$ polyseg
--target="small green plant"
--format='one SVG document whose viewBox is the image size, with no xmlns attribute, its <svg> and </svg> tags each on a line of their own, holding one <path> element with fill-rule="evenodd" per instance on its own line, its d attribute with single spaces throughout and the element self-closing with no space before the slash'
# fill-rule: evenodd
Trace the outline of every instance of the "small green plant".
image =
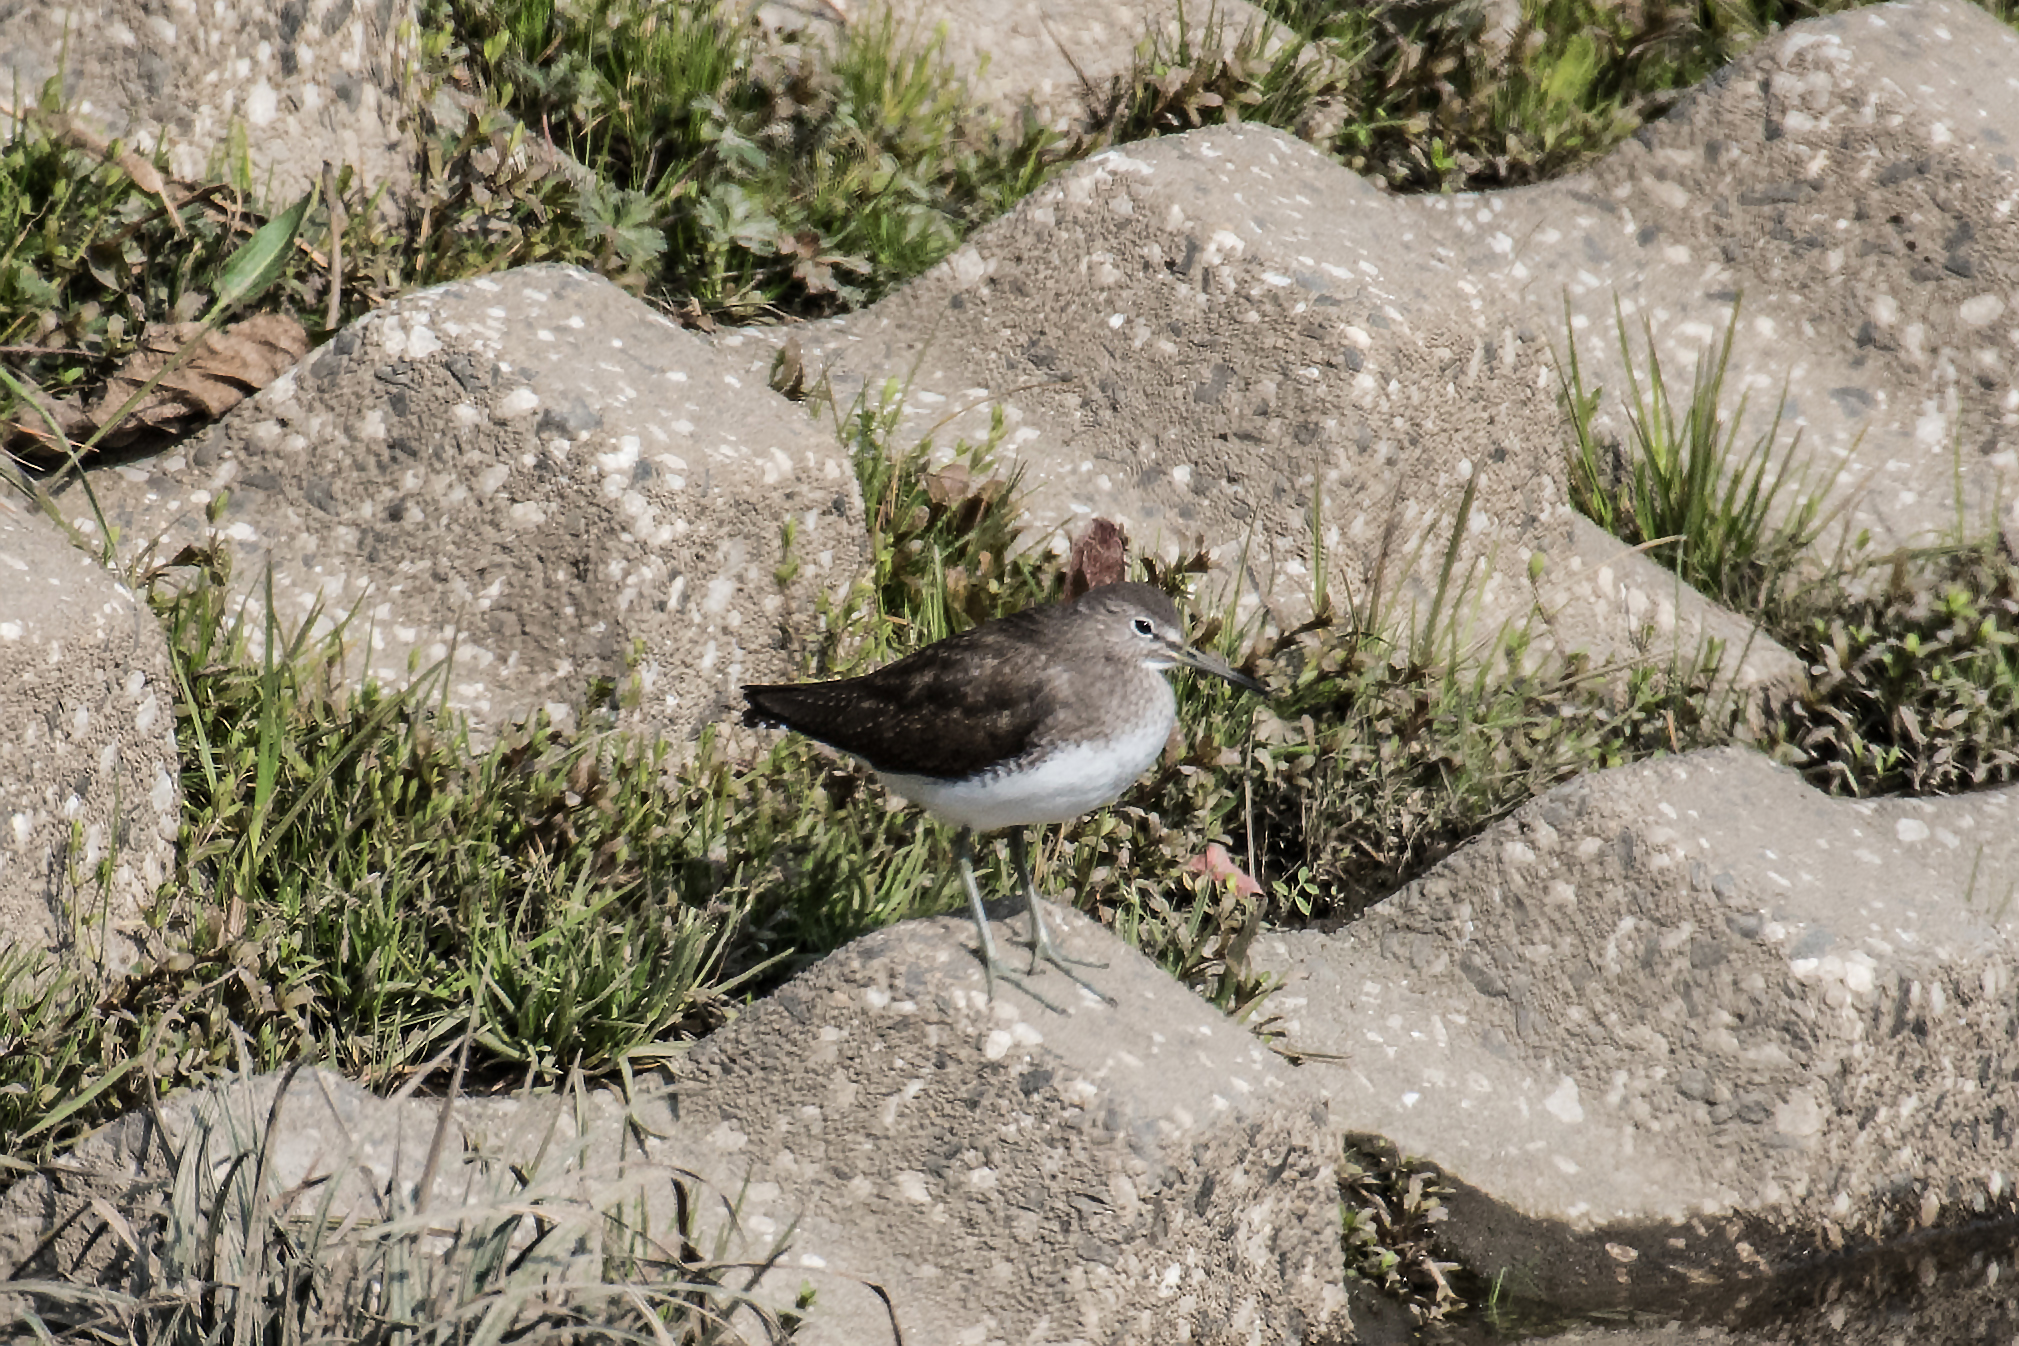
<svg viewBox="0 0 2019 1346">
<path fill-rule="evenodd" d="M 1347 1273 L 1405 1304 L 1418 1328 L 1462 1315 L 1470 1306 L 1461 1289 L 1479 1296 L 1459 1264 L 1437 1258 L 1437 1247 L 1448 1212 L 1443 1200 L 1452 1190 L 1436 1166 L 1424 1161 L 1405 1159 L 1388 1143 L 1368 1136 L 1348 1143 L 1338 1167 Z"/>
<path fill-rule="evenodd" d="M 735 901 L 671 902 L 654 875 L 676 872 L 686 852 L 652 819 L 664 750 L 650 745 L 615 746 L 593 732 L 570 740 L 539 720 L 477 754 L 457 720 L 430 711 L 430 675 L 397 696 L 366 686 L 355 698 L 340 691 L 346 626 L 311 637 L 318 613 L 290 632 L 276 627 L 269 607 L 256 633 L 226 606 L 227 576 L 217 568 L 163 602 L 184 688 L 177 724 L 191 760 L 183 781 L 190 826 L 179 848 L 189 890 L 207 894 L 193 946 L 213 959 L 262 967 L 268 993 L 239 1008 L 241 1025 L 279 1059 L 310 1049 L 365 1079 L 395 1076 L 462 1030 L 468 1004 L 480 1005 L 480 1043 L 496 1057 L 554 1075 L 574 1064 L 605 1070 L 630 1049 L 713 1016 L 726 938 L 741 917 Z"/>
<path fill-rule="evenodd" d="M 1848 505 L 1849 494 L 1830 500 L 1839 473 L 1829 472 L 1815 482 L 1799 457 L 1800 431 L 1784 449 L 1778 443 L 1785 393 L 1768 427 L 1742 450 L 1738 442 L 1747 399 L 1727 414 L 1721 404 L 1739 312 L 1737 302 L 1713 358 L 1699 360 L 1680 418 L 1664 377 L 1650 327 L 1642 320 L 1647 369 L 1645 389 L 1634 369 L 1633 351 L 1616 301 L 1615 314 L 1621 360 L 1627 374 L 1629 444 L 1604 444 L 1592 426 L 1601 391 L 1586 389 L 1573 335 L 1560 366 L 1562 399 L 1574 440 L 1569 466 L 1571 502 L 1590 519 L 1625 541 L 1641 545 L 1699 591 L 1743 613 L 1767 612 L 1789 596 L 1782 586 Z"/>
<path fill-rule="evenodd" d="M 2019 780 L 2019 567 L 1994 540 L 1899 554 L 1869 567 L 1863 583 L 1837 592 L 1832 603 L 1790 621 L 1778 635 L 1810 666 L 1811 684 L 1775 725 L 1771 744 L 1823 789 L 1859 796 L 1896 792 L 1936 795 Z"/>
<path fill-rule="evenodd" d="M 1083 88 L 1089 144 L 1117 144 L 1214 125 L 1252 122 L 1294 131 L 1324 123 L 1344 96 L 1343 86 L 1353 63 L 1337 45 L 1284 34 L 1269 23 L 1251 21 L 1237 33 L 1230 31 L 1228 17 L 1213 4 L 1179 5 L 1174 36 L 1155 29 L 1140 42 L 1132 68 L 1100 88 Z"/>
<path fill-rule="evenodd" d="M 1398 658 L 1396 642 L 1375 632 L 1306 635 L 1257 661 L 1267 681 L 1287 687 L 1247 753 L 1257 833 L 1267 839 L 1266 870 L 1271 875 L 1304 874 L 1294 905 L 1271 906 L 1269 920 L 1349 917 L 1400 887 L 1498 817 L 1563 779 L 1660 753 L 1727 741 L 1732 728 L 1711 689 L 1717 676 L 1715 660 L 1594 670 L 1575 660 L 1530 662 L 1518 633 L 1509 633 L 1482 654 L 1450 663 Z"/>
<path fill-rule="evenodd" d="M 870 299 L 944 258 L 973 226 L 995 216 L 1036 185 L 1058 159 L 1056 137 L 1034 125 L 1007 129 L 977 109 L 943 57 L 939 35 L 906 31 L 889 14 L 844 27 L 832 44 L 771 35 L 731 6 L 713 3 L 672 6 L 613 0 L 562 8 L 542 0 L 458 0 L 451 10 L 466 62 L 502 104 L 548 131 L 597 176 L 637 198 L 636 226 L 656 230 L 662 241 L 646 283 L 673 303 L 724 316 L 824 312 Z"/>
<path fill-rule="evenodd" d="M 827 411 L 856 468 L 868 525 L 871 572 L 851 597 L 848 610 L 829 614 L 829 630 L 848 634 L 848 649 L 833 641 L 818 662 L 837 670 L 882 662 L 986 620 L 1056 597 L 1062 580 L 1055 564 L 1022 535 L 1016 476 L 999 476 L 995 458 L 1005 427 L 998 408 L 990 435 L 979 445 L 957 442 L 948 453 L 936 453 L 930 432 L 908 445 L 899 444 L 904 403 L 902 386 L 891 379 L 871 397 L 867 389 L 844 414 L 828 402 Z"/>
<path fill-rule="evenodd" d="M 1666 2 L 1625 7 L 1586 0 L 1524 0 L 1511 11 L 1490 7 L 1429 8 L 1339 6 L 1316 0 L 1266 0 L 1264 7 L 1295 31 L 1351 59 L 1353 78 L 1344 84 L 1341 111 L 1330 120 L 1322 141 L 1341 162 L 1403 191 L 1477 190 L 1535 182 L 1566 172 L 1599 155 L 1668 109 L 1687 90 L 1777 27 L 1836 5 L 1786 4 L 1772 0 L 1706 7 Z"/>
<path fill-rule="evenodd" d="M 1827 790 L 1860 796 L 1889 792 L 1942 793 L 2019 779 L 2019 570 L 1994 536 L 1973 533 L 1959 513 L 1951 540 L 1873 557 L 1863 536 L 1820 557 L 1818 545 L 1856 496 L 1850 491 L 1829 499 L 1837 473 L 1815 480 L 1796 464 L 1796 442 L 1778 447 L 1779 414 L 1749 447 L 1737 443 L 1744 402 L 1728 418 L 1722 404 L 1737 309 L 1713 358 L 1699 363 L 1687 404 L 1678 410 L 1667 390 L 1649 334 L 1647 392 L 1630 374 L 1627 443 L 1605 444 L 1592 429 L 1600 392 L 1584 385 L 1574 339 L 1564 362 L 1563 399 L 1573 437 L 1568 466 L 1574 504 L 1625 541 L 1639 543 L 1705 593 L 1761 621 L 1764 632 L 1800 658 L 1812 681 L 1800 694 L 1779 704 L 1761 732 L 1762 744 Z M 1622 359 L 1633 368 L 1624 319 L 1618 323 Z"/>
</svg>

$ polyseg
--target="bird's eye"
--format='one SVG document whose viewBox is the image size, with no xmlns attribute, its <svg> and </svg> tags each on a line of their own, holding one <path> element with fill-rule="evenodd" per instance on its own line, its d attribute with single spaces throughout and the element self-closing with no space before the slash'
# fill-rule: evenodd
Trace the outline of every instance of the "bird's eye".
<svg viewBox="0 0 2019 1346">
<path fill-rule="evenodd" d="M 1154 626 L 1151 620 L 1145 617 L 1136 617 L 1133 622 L 1133 627 L 1136 633 L 1145 637 L 1149 637 L 1155 634 Z"/>
</svg>

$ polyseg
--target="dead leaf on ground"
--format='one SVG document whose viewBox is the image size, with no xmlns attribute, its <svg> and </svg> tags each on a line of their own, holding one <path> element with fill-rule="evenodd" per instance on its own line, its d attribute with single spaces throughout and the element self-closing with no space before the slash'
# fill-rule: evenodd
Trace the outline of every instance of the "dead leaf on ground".
<svg viewBox="0 0 2019 1346">
<path fill-rule="evenodd" d="M 1068 564 L 1066 598 L 1073 601 L 1092 588 L 1121 581 L 1126 577 L 1126 533 L 1118 523 L 1096 516 L 1073 543 Z"/>
<path fill-rule="evenodd" d="M 685 302 L 672 312 L 672 317 L 686 328 L 712 334 L 716 329 L 716 324 L 712 317 L 695 297 L 689 296 Z"/>
<path fill-rule="evenodd" d="M 802 349 L 796 336 L 788 339 L 774 358 L 770 373 L 770 387 L 792 401 L 804 401 L 806 394 L 806 374 Z"/>
<path fill-rule="evenodd" d="M 164 376 L 120 423 L 101 440 L 98 447 L 124 447 L 144 437 L 182 435 L 215 420 L 298 362 L 309 351 L 308 335 L 297 320 L 279 313 L 264 313 L 208 334 L 182 364 Z M 99 396 L 80 415 L 72 408 L 51 407 L 71 441 L 87 440 L 187 344 L 205 331 L 199 321 L 152 326 L 142 337 L 138 348 L 114 373 Z M 63 446 L 52 444 L 43 418 L 31 413 L 18 417 L 9 438 L 12 450 L 34 460 L 59 461 L 68 454 Z"/>
<path fill-rule="evenodd" d="M 936 505 L 947 506 L 967 498 L 971 491 L 972 479 L 969 468 L 963 463 L 955 461 L 937 469 L 928 470 L 922 474 L 921 483 L 931 501 Z"/>
</svg>

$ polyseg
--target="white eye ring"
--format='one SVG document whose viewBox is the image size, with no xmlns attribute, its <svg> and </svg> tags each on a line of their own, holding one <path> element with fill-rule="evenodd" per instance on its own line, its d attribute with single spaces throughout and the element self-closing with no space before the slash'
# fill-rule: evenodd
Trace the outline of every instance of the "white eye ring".
<svg viewBox="0 0 2019 1346">
<path fill-rule="evenodd" d="M 1133 620 L 1133 627 L 1136 633 L 1145 637 L 1155 636 L 1155 629 L 1151 620 L 1140 616 Z"/>
</svg>

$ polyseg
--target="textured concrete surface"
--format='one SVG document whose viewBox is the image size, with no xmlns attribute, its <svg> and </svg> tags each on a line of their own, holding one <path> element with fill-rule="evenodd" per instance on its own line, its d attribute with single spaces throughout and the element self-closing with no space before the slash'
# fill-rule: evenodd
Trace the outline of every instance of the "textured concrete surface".
<svg viewBox="0 0 2019 1346">
<path fill-rule="evenodd" d="M 1849 801 L 1826 798 L 1758 756 L 1737 749 L 1693 754 L 1585 777 L 1538 798 L 1341 932 L 1266 936 L 1257 957 L 1286 976 L 1274 1006 L 1294 1048 L 1340 1056 L 1300 1072 L 1350 1130 L 1379 1134 L 1448 1168 L 1468 1189 L 1453 1205 L 1450 1236 L 1473 1266 L 1528 1265 L 1545 1297 L 1575 1303 L 1673 1291 L 1707 1268 L 1764 1270 L 1808 1253 L 1856 1248 L 1923 1229 L 2012 1216 L 2019 1059 L 2011 1034 L 2019 878 L 2019 789 L 1936 800 Z"/>
<path fill-rule="evenodd" d="M 1094 514 L 1122 520 L 1136 545 L 1170 555 L 1203 541 L 1229 566 L 1243 559 L 1257 590 L 1292 613 L 1309 600 L 1313 503 L 1322 495 L 1322 535 L 1333 579 L 1364 595 L 1385 568 L 1388 589 L 1426 609 L 1465 484 L 1478 483 L 1463 563 L 1479 567 L 1488 611 L 1526 613 L 1529 551 L 1569 547 L 1569 511 L 1561 490 L 1559 420 L 1541 332 L 1504 334 L 1448 300 L 1449 282 L 1420 265 L 1421 237 L 1393 217 L 1396 203 L 1308 146 L 1273 131 L 1237 126 L 1131 145 L 1084 163 L 977 235 L 945 264 L 867 312 L 800 331 L 810 368 L 831 362 L 840 392 L 916 367 L 910 409 L 920 430 L 961 409 L 950 430 L 981 438 L 993 397 L 1008 407 L 1007 451 L 1025 472 L 1033 526 L 1040 533 Z"/>
<path fill-rule="evenodd" d="M 835 438 L 793 404 L 730 370 L 724 357 L 603 281 L 571 268 L 533 267 L 417 293 L 359 321 L 202 436 L 171 455 L 95 474 L 95 486 L 131 560 L 158 563 L 207 535 L 203 512 L 221 491 L 230 494 L 218 527 L 235 560 L 234 583 L 257 608 L 271 564 L 276 615 L 290 634 L 314 611 L 323 630 L 347 616 L 358 666 L 389 687 L 453 654 L 448 703 L 492 727 L 552 704 L 560 714 L 598 677 L 614 682 L 622 725 L 683 737 L 728 714 L 740 682 L 796 677 L 821 594 L 845 590 L 858 575 L 866 545 L 858 486 Z M 787 527 L 798 573 L 780 583 Z M 72 491 L 65 506 L 82 516 L 84 502 Z"/>
<path fill-rule="evenodd" d="M 1059 1015 L 1009 987 L 987 1004 L 970 922 L 954 918 L 909 923 L 853 943 L 705 1042 L 681 1065 L 675 1132 L 647 1154 L 692 1167 L 717 1188 L 746 1181 L 742 1222 L 755 1238 L 791 1227 L 793 1272 L 808 1277 L 829 1309 L 806 1340 L 860 1346 L 893 1339 L 867 1281 L 891 1293 L 906 1341 L 1300 1342 L 1333 1340 L 1347 1326 L 1336 1189 L 1322 1106 L 1288 1103 L 1287 1068 L 1256 1039 L 1087 920 L 1063 913 L 1072 953 L 1109 963 L 1091 974 L 1121 1005 L 1106 1007 L 1051 974 L 1033 986 L 1071 1011 Z"/>
<path fill-rule="evenodd" d="M 1306 145 L 1263 127 L 1226 127 L 1121 147 L 1081 165 L 978 234 L 941 267 L 867 311 L 797 331 L 811 368 L 830 367 L 843 394 L 909 373 L 914 424 L 981 437 L 992 401 L 1008 407 L 1008 452 L 1027 474 L 1036 536 L 1096 513 L 1125 521 L 1136 541 L 1170 550 L 1199 541 L 1246 565 L 1251 586 L 1293 616 L 1308 596 L 1314 508 L 1332 571 L 1365 591 L 1384 562 L 1402 599 L 1425 608 L 1465 484 L 1478 483 L 1466 550 L 1486 622 L 1527 614 L 1531 556 L 1545 553 L 1541 606 L 1563 605 L 1552 588 L 1571 541 L 1555 363 L 1567 345 L 1566 295 L 1589 376 L 1614 394 L 1604 425 L 1623 426 L 1612 303 L 1651 325 L 1672 386 L 1687 387 L 1694 360 L 1745 296 L 1728 407 L 1749 396 L 1746 426 L 1762 430 L 1785 381 L 1790 395 L 1781 448 L 1802 427 L 1801 460 L 1860 500 L 1850 519 L 1884 546 L 1954 526 L 1957 496 L 1972 527 L 1996 525 L 1995 502 L 2018 500 L 2019 233 L 2009 220 L 2018 198 L 2019 97 L 2001 73 L 2019 58 L 2019 36 L 1968 5 L 1916 0 L 1797 25 L 1718 76 L 1673 114 L 1580 175 L 1534 188 L 1476 196 L 1388 197 Z M 1634 647 L 1630 622 L 1575 636 L 1604 655 Z"/>
<path fill-rule="evenodd" d="M 1610 390 L 1623 388 L 1612 317 L 1617 296 L 1639 343 L 1647 319 L 1673 386 L 1726 324 L 1734 294 L 1744 295 L 1732 365 L 1751 400 L 1748 423 L 1762 431 L 1786 383 L 1789 417 L 1820 472 L 1841 467 L 1840 488 L 1866 487 L 1853 519 L 1886 547 L 1955 528 L 1959 490 L 1966 524 L 2014 530 L 2019 493 L 2019 86 L 2019 35 L 1976 6 L 1944 0 L 1913 0 L 1801 23 L 1715 76 L 1664 119 L 1574 178 L 1488 198 L 1425 199 L 1453 274 L 1476 284 L 1487 308 L 1515 307 L 1561 342 L 1565 293 L 1577 317 L 1580 349 Z"/>
<path fill-rule="evenodd" d="M 1704 651 L 1720 651 L 1720 690 L 1750 693 L 1742 702 L 1753 722 L 1770 705 L 1796 693 L 1806 684 L 1807 671 L 1795 656 L 1750 621 L 1704 597 L 1671 570 L 1608 533 L 1582 515 L 1570 515 L 1567 546 L 1549 554 L 1544 578 L 1535 587 L 1535 622 L 1555 649 L 1587 651 L 1621 660 L 1645 661 L 1659 667 L 1687 666 Z"/>
<path fill-rule="evenodd" d="M 624 1109 L 600 1093 L 588 1102 L 472 1100 L 458 1104 L 431 1208 L 541 1201 L 583 1224 L 584 1255 L 593 1255 L 597 1209 L 671 1223 L 676 1179 L 702 1194 L 694 1243 L 734 1260 L 786 1253 L 759 1291 L 787 1309 L 804 1285 L 817 1291 L 816 1310 L 796 1340 L 819 1346 L 893 1341 L 892 1312 L 907 1342 L 1301 1343 L 1347 1340 L 1348 1325 L 1330 1127 L 1309 1098 L 1288 1105 L 1288 1068 L 1257 1040 L 1085 919 L 1064 917 L 1073 952 L 1110 961 L 1097 975 L 1119 1009 L 1074 991 L 1063 1015 L 1008 987 L 989 1004 L 965 920 L 919 921 L 866 938 L 834 955 L 704 1042 Z M 275 1191 L 295 1191 L 305 1212 L 325 1198 L 306 1178 L 338 1173 L 337 1210 L 414 1198 L 438 1115 L 427 1102 L 380 1102 L 340 1079 L 309 1070 L 291 1088 L 268 1171 Z M 0 1274 L 118 1275 L 118 1255 L 89 1199 L 131 1193 L 134 1179 L 163 1173 L 169 1147 L 141 1114 L 88 1143 L 64 1172 L 16 1184 L 0 1204 Z M 215 1172 L 264 1133 L 277 1083 L 268 1076 L 214 1095 L 186 1096 L 166 1113 L 171 1142 L 200 1139 L 198 1172 Z M 545 1155 L 532 1187 L 515 1194 L 502 1166 Z M 1047 996 L 1067 1000 L 1057 975 L 1037 979 Z"/>
<path fill-rule="evenodd" d="M 1468 483 L 1477 488 L 1441 623 L 1456 611 L 1481 635 L 1505 623 L 1530 625 L 1533 653 L 1582 648 L 1604 663 L 1640 656 L 1691 655 L 1706 634 L 1725 638 L 1740 683 L 1790 686 L 1800 671 L 1767 641 L 1747 641 L 1747 627 L 1578 519 L 1562 493 L 1564 443 L 1545 328 L 1492 323 L 1455 297 L 1450 277 L 1419 262 L 1426 241 L 1399 215 L 1413 210 L 1287 136 L 1244 126 L 1157 140 L 1095 158 L 990 227 L 941 267 L 862 315 L 797 330 L 811 368 L 826 362 L 843 399 L 897 371 L 913 379 L 907 410 L 920 433 L 950 417 L 954 432 L 982 439 L 994 400 L 1008 407 L 1007 453 L 1023 471 L 1033 535 L 1061 547 L 1077 521 L 1097 514 L 1124 522 L 1134 545 L 1172 559 L 1203 543 L 1224 567 L 1208 586 L 1236 573 L 1290 625 L 1309 613 L 1316 513 L 1331 579 L 1364 600 L 1379 587 L 1398 625 L 1431 620 L 1441 565 Z M 772 335 L 739 334 L 753 373 L 768 364 Z"/>
<path fill-rule="evenodd" d="M 403 123 L 416 54 L 413 0 L 293 0 L 279 5 L 253 0 L 50 0 L 0 7 L 0 98 L 35 100 L 45 82 L 61 71 L 66 105 L 79 123 L 149 154 L 165 143 L 171 174 L 196 180 L 221 167 L 237 134 L 252 162 L 255 196 L 272 203 L 289 203 L 318 181 L 322 164 L 352 165 L 366 184 L 390 184 L 396 196 L 411 176 L 415 144 Z"/>
<path fill-rule="evenodd" d="M 0 1280 L 58 1277 L 76 1282 L 126 1286 L 135 1270 L 127 1250 L 92 1205 L 95 1199 L 135 1217 L 159 1204 L 161 1193 L 179 1182 L 200 1211 L 221 1210 L 219 1230 L 229 1248 L 240 1211 L 229 1198 L 218 1202 L 216 1184 L 242 1155 L 263 1155 L 267 1192 L 285 1216 L 312 1220 L 331 1210 L 366 1223 L 409 1215 L 419 1200 L 442 1110 L 440 1099 L 378 1096 L 332 1072 L 311 1068 L 239 1079 L 169 1097 L 157 1108 L 127 1114 L 83 1141 L 57 1164 L 14 1183 L 0 1197 Z M 577 1255 L 593 1256 L 602 1216 L 583 1202 L 583 1123 L 604 1120 L 620 1111 L 608 1096 L 591 1093 L 584 1100 L 460 1098 L 451 1111 L 426 1205 L 437 1212 L 494 1213 L 508 1202 L 537 1203 L 548 1218 L 581 1229 Z M 671 1210 L 647 1212 L 658 1234 L 667 1234 Z M 350 1269 L 332 1256 L 319 1268 L 326 1278 Z M 325 1280 L 324 1294 L 339 1295 L 362 1290 Z M 6 1296 L 0 1293 L 0 1321 L 8 1321 Z M 554 1245 L 570 1247 L 565 1233 Z"/>
<path fill-rule="evenodd" d="M 2013 1323 L 2014 1042 L 2019 790 L 1926 801 L 1828 801 L 1761 759 L 1729 751 L 1645 764 L 1566 785 L 1528 806 L 1344 931 L 1265 937 L 1257 951 L 1289 979 L 1272 1008 L 1309 1060 L 1295 1071 L 1119 951 L 1106 977 L 1125 1005 L 1053 1015 L 1011 991 L 985 1006 L 961 922 L 911 924 L 851 948 L 692 1053 L 641 1163 L 663 1186 L 682 1164 L 744 1198 L 752 1249 L 791 1228 L 795 1275 L 818 1281 L 836 1341 L 871 1340 L 884 1311 L 863 1282 L 890 1288 L 911 1339 L 1243 1340 L 1344 1321 L 1327 1166 L 1341 1133 L 1379 1134 L 1451 1171 L 1454 1250 L 1538 1299 L 1595 1310 L 1668 1303 L 1689 1323 L 1651 1341 L 1987 1340 Z M 1588 370 L 1617 391 L 1611 305 L 1651 324 L 1675 385 L 1745 292 L 1735 366 L 1760 418 L 1786 382 L 1804 446 L 1865 491 L 1853 516 L 1885 545 L 1991 515 L 2015 490 L 2019 292 L 2013 36 L 1971 8 L 1920 0 L 1813 21 L 1777 37 L 1583 176 L 1492 197 L 1391 199 L 1286 136 L 1243 126 L 1123 148 L 1079 167 L 871 312 L 795 332 L 844 393 L 916 368 L 911 424 L 979 433 L 992 398 L 1007 403 L 1008 452 L 1028 473 L 1035 538 L 1096 513 L 1125 520 L 1139 546 L 1213 545 L 1248 586 L 1293 616 L 1322 538 L 1333 579 L 1425 610 L 1460 499 L 1477 487 L 1460 566 L 1483 620 L 1538 618 L 1552 646 L 1651 657 L 1721 638 L 1740 681 L 1785 690 L 1792 661 L 1566 509 L 1554 373 L 1568 293 Z M 131 558 L 171 556 L 219 496 L 247 598 L 271 560 L 282 619 L 357 614 L 361 659 L 391 683 L 455 649 L 450 702 L 493 724 L 614 678 L 630 726 L 683 735 L 723 714 L 736 681 L 792 674 L 819 605 L 861 565 L 862 509 L 829 434 L 766 390 L 767 333 L 690 338 L 581 272 L 540 268 L 415 295 L 350 330 L 196 443 L 95 478 Z M 110 855 L 113 797 L 129 808 L 126 886 L 146 890 L 148 845 L 173 836 L 173 776 L 134 757 L 168 732 L 144 611 L 36 519 L 0 531 L 0 561 L 35 580 L 0 604 L 0 658 L 22 654 L 23 741 L 0 754 L 14 844 L 72 835 Z M 570 1180 L 619 1193 L 617 1127 L 594 1114 Z M 520 1142 L 517 1117 L 459 1110 L 464 1143 L 488 1162 Z M 310 1172 L 331 1130 L 290 1149 L 286 1172 Z M 45 577 L 96 596 L 37 606 Z M 1838 1289 L 1807 1301 L 1791 1288 L 1811 1268 Z M 777 582 L 788 518 L 799 575 Z M 47 849 L 0 872 L 48 876 Z"/>
<path fill-rule="evenodd" d="M 98 963 L 120 971 L 132 963 L 141 912 L 171 868 L 179 818 L 178 760 L 173 735 L 173 683 L 163 634 L 149 607 L 49 520 L 17 498 L 0 499 L 0 824 L 0 952 L 53 950 L 77 967 Z"/>
</svg>

